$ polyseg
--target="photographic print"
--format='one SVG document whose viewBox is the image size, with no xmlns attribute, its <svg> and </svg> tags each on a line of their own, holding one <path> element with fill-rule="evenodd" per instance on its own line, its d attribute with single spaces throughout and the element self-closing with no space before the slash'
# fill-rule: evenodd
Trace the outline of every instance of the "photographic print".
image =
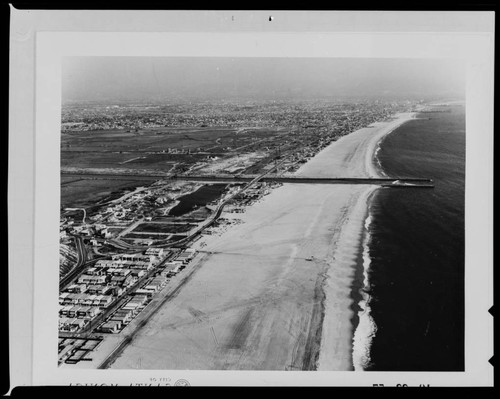
<svg viewBox="0 0 500 399">
<path fill-rule="evenodd" d="M 254 370 L 299 370 L 460 371 L 464 369 L 464 223 L 465 137 L 464 67 L 457 61 L 406 59 L 66 57 L 62 64 L 59 364 L 63 368 Z"/>
<path fill-rule="evenodd" d="M 492 386 L 493 320 L 489 311 L 493 303 L 493 97 L 494 14 L 489 12 L 399 12 L 180 11 L 12 10 L 9 143 L 9 341 L 12 385 L 71 386 Z"/>
</svg>

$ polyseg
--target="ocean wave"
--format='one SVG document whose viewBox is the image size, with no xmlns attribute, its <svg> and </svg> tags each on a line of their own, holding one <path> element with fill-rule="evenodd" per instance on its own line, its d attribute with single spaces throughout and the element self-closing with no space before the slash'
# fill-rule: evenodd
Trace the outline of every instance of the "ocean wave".
<svg viewBox="0 0 500 399">
<path fill-rule="evenodd" d="M 377 143 L 377 144 L 376 148 L 374 152 L 373 159 L 375 162 L 375 166 L 379 175 L 383 176 L 387 176 L 383 169 L 381 162 L 378 156 L 379 151 L 381 150 L 381 146 L 383 139 Z"/>
<path fill-rule="evenodd" d="M 371 359 L 370 354 L 371 344 L 377 330 L 376 324 L 370 314 L 370 298 L 369 291 L 370 287 L 369 276 L 369 272 L 371 261 L 369 249 L 370 239 L 371 241 L 370 226 L 372 222 L 372 217 L 369 210 L 364 225 L 365 230 L 363 236 L 362 252 L 363 266 L 363 287 L 359 290 L 362 298 L 359 302 L 359 308 L 358 315 L 359 321 L 353 337 L 353 352 L 352 354 L 354 371 L 364 371 L 370 364 Z"/>
</svg>

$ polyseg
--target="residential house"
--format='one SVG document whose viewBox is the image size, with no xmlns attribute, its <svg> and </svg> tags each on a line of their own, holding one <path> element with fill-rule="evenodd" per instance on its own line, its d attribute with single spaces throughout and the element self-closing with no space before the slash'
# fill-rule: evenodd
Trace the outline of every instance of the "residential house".
<svg viewBox="0 0 500 399">
<path fill-rule="evenodd" d="M 87 289 L 87 285 L 85 284 L 71 284 L 66 290 L 67 292 L 74 293 L 84 293 Z"/>
<path fill-rule="evenodd" d="M 107 333 L 118 333 L 120 330 L 122 326 L 122 323 L 119 321 L 109 321 L 105 323 L 100 327 L 100 328 L 102 332 Z"/>
<path fill-rule="evenodd" d="M 103 284 L 107 281 L 107 276 L 103 275 L 96 275 L 82 274 L 78 279 L 78 283 L 93 284 Z"/>
</svg>

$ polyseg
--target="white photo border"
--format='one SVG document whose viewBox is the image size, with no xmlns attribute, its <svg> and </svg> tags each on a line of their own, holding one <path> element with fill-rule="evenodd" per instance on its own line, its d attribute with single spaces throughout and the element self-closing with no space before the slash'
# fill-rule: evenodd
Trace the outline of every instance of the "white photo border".
<svg viewBox="0 0 500 399">
<path fill-rule="evenodd" d="M 377 383 L 392 387 L 402 382 L 411 386 L 422 384 L 433 386 L 488 386 L 493 384 L 493 368 L 487 361 L 493 354 L 493 318 L 487 313 L 493 302 L 493 227 L 493 32 L 293 32 L 214 32 L 208 30 L 204 32 L 36 32 L 34 93 L 34 207 L 33 264 L 29 266 L 25 257 L 22 267 L 15 268 L 10 255 L 10 281 L 18 282 L 27 273 L 32 273 L 33 283 L 32 319 L 33 325 L 31 355 L 32 373 L 30 385 L 147 384 L 167 377 L 171 383 L 183 378 L 192 385 L 270 386 L 372 386 Z M 466 64 L 466 208 L 465 215 L 466 237 L 465 260 L 465 372 L 323 372 L 152 370 L 70 370 L 57 368 L 57 325 L 59 242 L 61 87 L 62 58 L 71 56 L 200 57 L 265 57 L 418 58 L 455 59 Z M 19 186 L 9 193 L 9 219 L 13 220 L 23 211 L 13 201 Z M 10 295 L 10 307 L 14 308 L 22 293 L 14 291 Z M 17 125 L 11 126 L 10 135 L 16 134 Z M 16 337 L 11 328 L 11 339 L 17 341 Z"/>
</svg>

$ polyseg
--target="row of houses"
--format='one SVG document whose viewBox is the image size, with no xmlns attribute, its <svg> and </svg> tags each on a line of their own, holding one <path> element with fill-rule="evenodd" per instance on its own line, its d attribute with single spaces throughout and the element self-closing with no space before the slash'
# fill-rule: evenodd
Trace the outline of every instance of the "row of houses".
<svg viewBox="0 0 500 399">
<path fill-rule="evenodd" d="M 101 264 L 100 266 L 90 267 L 85 271 L 85 275 L 90 276 L 114 275 L 118 275 L 125 276 L 130 274 L 134 277 L 135 276 L 141 277 L 143 275 L 147 273 L 147 270 L 143 268 L 123 268 L 103 266 Z"/>
<path fill-rule="evenodd" d="M 150 248 L 144 253 L 114 255 L 111 259 L 98 261 L 93 267 L 87 268 L 83 274 L 79 276 L 75 284 L 70 285 L 59 297 L 60 311 L 60 330 L 65 331 L 76 331 L 84 325 L 81 320 L 87 321 L 93 319 L 101 310 L 106 308 L 129 287 L 135 283 L 167 255 L 163 249 Z"/>
<path fill-rule="evenodd" d="M 69 305 L 96 306 L 101 308 L 105 308 L 110 305 L 113 301 L 113 295 L 94 295 L 82 293 L 83 294 L 74 294 L 65 292 L 59 295 L 59 304 L 64 306 L 65 305 Z"/>
<path fill-rule="evenodd" d="M 172 252 L 159 248 L 148 248 L 145 253 L 125 254 L 117 254 L 106 260 L 100 260 L 92 267 L 87 268 L 83 274 L 78 277 L 77 281 L 66 289 L 59 297 L 60 308 L 60 328 L 64 331 L 76 331 L 84 325 L 76 320 L 90 321 L 117 298 L 121 296 L 130 286 L 134 284 L 150 270 L 155 267 Z M 132 299 L 115 312 L 99 329 L 103 332 L 119 332 L 141 310 L 154 294 L 162 289 L 168 282 L 168 273 L 163 272 L 145 283 L 134 294 Z M 179 254 L 176 258 L 166 269 L 174 270 L 174 275 L 195 257 L 196 251 L 189 249 L 174 249 Z"/>
<path fill-rule="evenodd" d="M 69 305 L 65 305 L 60 308 L 59 313 L 60 317 L 74 318 L 91 319 L 101 312 L 100 308 L 96 306 Z"/>
<path fill-rule="evenodd" d="M 110 319 L 110 321 L 118 321 L 124 325 L 128 324 L 131 321 L 135 315 L 133 311 L 134 310 L 126 309 L 120 309 L 114 313 Z"/>
<path fill-rule="evenodd" d="M 78 279 L 78 283 L 79 287 L 71 286 L 71 290 L 79 289 L 78 293 L 83 293 L 87 291 L 86 286 L 84 289 L 83 285 L 93 286 L 93 291 L 98 291 L 98 288 L 95 286 L 101 286 L 103 291 L 105 286 L 117 287 L 121 287 L 125 288 L 133 284 L 138 279 L 128 273 L 125 275 L 110 275 L 94 276 L 85 274 L 81 275 Z"/>
<path fill-rule="evenodd" d="M 132 269 L 132 268 L 149 270 L 155 266 L 155 262 L 142 260 L 136 259 L 138 260 L 120 260 L 114 259 L 116 260 L 110 259 L 112 260 L 99 260 L 95 265 L 96 269 L 111 268 L 113 269 L 118 268 L 127 268 Z"/>
<path fill-rule="evenodd" d="M 88 321 L 84 319 L 78 318 L 74 318 L 60 317 L 59 320 L 59 330 L 63 331 L 74 332 L 82 328 L 86 325 Z"/>
<path fill-rule="evenodd" d="M 109 321 L 105 323 L 100 327 L 100 331 L 106 333 L 116 333 L 120 332 L 123 326 L 121 322 L 117 321 Z"/>
<path fill-rule="evenodd" d="M 136 290 L 132 299 L 119 309 L 104 323 L 100 327 L 100 332 L 111 333 L 118 333 L 139 313 L 155 293 L 164 288 L 168 281 L 166 277 L 160 275 L 150 280 L 141 288 Z"/>
<path fill-rule="evenodd" d="M 83 273 L 77 280 L 78 284 L 94 284 L 92 285 L 101 284 L 105 284 L 111 278 L 106 275 L 107 274 L 99 275 L 95 275 Z"/>
<path fill-rule="evenodd" d="M 149 280 L 139 289 L 135 290 L 133 298 L 115 312 L 112 315 L 107 321 L 100 326 L 100 331 L 107 333 L 118 333 L 141 311 L 155 293 L 164 288 L 168 282 L 168 280 L 165 276 L 159 275 Z"/>
<path fill-rule="evenodd" d="M 168 281 L 167 277 L 165 276 L 160 275 L 147 282 L 142 288 L 142 290 L 147 291 L 154 293 L 159 291 L 165 287 Z"/>
<path fill-rule="evenodd" d="M 104 323 L 100 326 L 99 331 L 106 333 L 117 333 L 121 331 L 142 309 L 145 305 L 149 299 L 147 295 L 140 294 L 136 293 L 131 300 L 121 307 Z"/>
<path fill-rule="evenodd" d="M 163 258 L 169 253 L 162 248 L 156 248 L 148 248 L 144 254 L 140 253 L 128 254 L 118 254 L 112 255 L 112 260 L 117 261 L 141 261 L 154 263 L 157 262 Z"/>
<path fill-rule="evenodd" d="M 175 260 L 184 263 L 182 264 L 186 264 L 188 263 L 193 259 L 196 254 L 196 252 L 194 249 L 188 248 L 179 253 L 178 256 L 176 256 Z"/>
<path fill-rule="evenodd" d="M 170 252 L 162 248 L 158 248 L 153 247 L 149 248 L 145 251 L 145 255 L 150 255 L 154 256 L 158 258 L 163 258 L 167 256 Z"/>
<path fill-rule="evenodd" d="M 148 299 L 147 295 L 141 294 L 135 294 L 132 299 L 124 305 L 121 309 L 127 310 L 131 310 L 132 312 L 136 312 L 136 315 L 137 314 L 140 308 L 147 303 Z"/>
<path fill-rule="evenodd" d="M 178 261 L 173 261 L 165 264 L 165 269 L 161 272 L 161 276 L 169 278 L 174 276 L 180 271 L 184 269 L 186 265 L 182 262 Z"/>
<path fill-rule="evenodd" d="M 169 278 L 175 276 L 179 272 L 184 269 L 189 262 L 193 259 L 197 252 L 193 249 L 188 248 L 180 252 L 177 257 L 173 260 L 165 263 L 165 268 L 161 272 L 161 276 Z"/>
</svg>

